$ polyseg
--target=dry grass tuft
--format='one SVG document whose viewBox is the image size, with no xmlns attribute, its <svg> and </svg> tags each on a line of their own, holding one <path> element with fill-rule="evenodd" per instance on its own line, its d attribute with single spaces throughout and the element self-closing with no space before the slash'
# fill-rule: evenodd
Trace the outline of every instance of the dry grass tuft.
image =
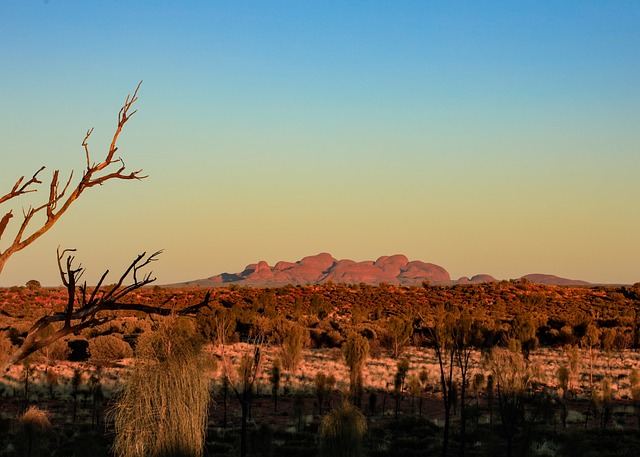
<svg viewBox="0 0 640 457">
<path fill-rule="evenodd" d="M 15 448 L 18 454 L 32 457 L 49 455 L 49 444 L 51 436 L 52 425 L 49 419 L 49 414 L 45 411 L 40 409 L 35 406 L 30 406 L 18 419 L 18 424 L 15 444 Z"/>
<path fill-rule="evenodd" d="M 117 457 L 151 457 L 183 456 L 200 457 L 203 453 L 209 398 L 209 379 L 203 367 L 208 366 L 210 360 L 202 349 L 202 343 L 193 336 L 193 332 L 179 319 L 169 318 L 156 332 L 142 336 L 138 344 L 136 362 L 124 391 L 117 402 L 115 423 L 116 433 L 114 452 Z"/>
<path fill-rule="evenodd" d="M 47 430 L 51 428 L 51 424 L 49 420 L 49 416 L 48 412 L 40 409 L 35 406 L 31 406 L 19 417 L 19 422 L 22 427 L 26 429 L 30 429 L 34 431 L 43 431 Z"/>
<path fill-rule="evenodd" d="M 347 401 L 344 401 L 341 406 L 335 408 L 328 412 L 323 418 L 319 429 L 321 442 L 321 452 L 323 456 L 340 457 L 338 456 L 351 457 L 363 456 L 363 440 L 367 427 L 366 419 L 361 410 Z"/>
</svg>

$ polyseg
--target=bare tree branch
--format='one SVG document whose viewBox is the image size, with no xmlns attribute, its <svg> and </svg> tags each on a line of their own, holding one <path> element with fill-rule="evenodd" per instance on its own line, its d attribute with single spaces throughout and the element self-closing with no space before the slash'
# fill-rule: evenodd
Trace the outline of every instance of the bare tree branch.
<svg viewBox="0 0 640 457">
<path fill-rule="evenodd" d="M 102 287 L 108 271 L 103 274 L 96 287 L 91 292 L 87 284 L 77 285 L 85 269 L 74 265 L 75 257 L 71 254 L 76 250 L 70 249 L 58 250 L 58 266 L 62 282 L 67 287 L 68 299 L 64 311 L 44 316 L 34 323 L 21 346 L 9 359 L 2 368 L 0 374 L 6 373 L 10 366 L 22 360 L 37 351 L 68 335 L 77 334 L 87 328 L 91 328 L 109 321 L 114 318 L 108 312 L 127 311 L 135 311 L 165 316 L 173 314 L 180 315 L 194 315 L 203 307 L 208 305 L 210 300 L 209 292 L 201 302 L 178 311 L 166 306 L 171 300 L 171 298 L 159 306 L 153 306 L 134 303 L 125 303 L 121 301 L 126 295 L 155 281 L 151 272 L 145 274 L 139 279 L 138 277 L 140 270 L 156 260 L 161 250 L 147 256 L 144 252 L 134 259 L 121 276 L 116 284 L 107 289 Z M 49 333 L 49 325 L 62 323 L 53 333 Z M 131 284 L 125 285 L 126 280 L 132 280 Z"/>
<path fill-rule="evenodd" d="M 132 106 L 138 99 L 138 91 L 142 83 L 140 82 L 133 93 L 128 95 L 118 114 L 118 122 L 108 151 L 103 161 L 96 163 L 91 162 L 88 141 L 94 128 L 88 130 L 82 142 L 86 158 L 86 167 L 80 180 L 70 192 L 73 175 L 71 172 L 65 185 L 61 188 L 59 177 L 59 170 L 54 170 L 49 186 L 48 198 L 43 204 L 23 210 L 23 218 L 10 245 L 4 249 L 0 249 L 0 274 L 6 262 L 12 255 L 28 246 L 49 230 L 87 188 L 102 184 L 110 180 L 140 180 L 148 177 L 141 174 L 142 170 L 127 172 L 124 161 L 120 157 L 116 158 L 114 154 L 118 151 L 117 142 L 124 126 L 137 110 L 131 111 Z M 45 169 L 43 165 L 27 182 L 23 176 L 17 180 L 10 192 L 0 197 L 0 204 L 38 190 L 33 187 L 43 182 L 37 177 Z M 13 215 L 13 210 L 9 209 L 0 220 L 0 241 L 10 223 Z M 38 227 L 29 232 L 35 216 L 42 212 L 46 215 L 44 222 Z"/>
<path fill-rule="evenodd" d="M 24 180 L 24 176 L 20 177 L 13 187 L 12 190 L 5 195 L 0 197 L 0 204 L 1 204 L 8 200 L 19 196 L 28 193 L 37 191 L 34 189 L 29 189 L 30 186 L 34 184 L 41 184 L 41 181 L 37 178 L 38 174 L 46 168 L 43 165 L 39 170 L 35 172 L 31 179 L 25 183 L 21 186 L 22 181 Z"/>
</svg>

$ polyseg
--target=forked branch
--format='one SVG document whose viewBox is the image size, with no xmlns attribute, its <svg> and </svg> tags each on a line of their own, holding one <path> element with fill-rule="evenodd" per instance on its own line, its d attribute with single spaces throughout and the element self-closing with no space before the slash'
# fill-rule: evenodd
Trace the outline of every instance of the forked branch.
<svg viewBox="0 0 640 457">
<path fill-rule="evenodd" d="M 22 211 L 22 220 L 15 230 L 15 235 L 8 246 L 3 251 L 0 247 L 0 274 L 6 262 L 12 255 L 28 246 L 49 230 L 86 189 L 113 179 L 130 180 L 139 180 L 147 177 L 141 174 L 142 170 L 127 172 L 123 159 L 115 155 L 118 150 L 117 142 L 124 126 L 137 111 L 131 108 L 138 99 L 137 94 L 142 82 L 140 82 L 133 93 L 128 95 L 119 112 L 117 126 L 105 157 L 101 162 L 92 162 L 88 144 L 93 128 L 88 130 L 82 142 L 86 158 L 86 168 L 83 172 L 82 177 L 75 187 L 71 187 L 73 173 L 72 171 L 63 186 L 60 182 L 59 170 L 54 170 L 49 186 L 48 199 L 38 206 L 30 206 Z M 0 205 L 29 193 L 37 191 L 36 185 L 43 184 L 38 175 L 45 169 L 44 165 L 28 180 L 23 176 L 18 179 L 11 190 L 4 195 L 0 196 Z M 13 209 L 4 210 L 4 215 L 0 219 L 0 242 L 13 216 Z M 34 217 L 40 213 L 45 214 L 44 221 L 37 227 L 33 227 Z"/>
<path fill-rule="evenodd" d="M 64 311 L 44 316 L 34 323 L 20 347 L 9 359 L 2 368 L 1 374 L 6 373 L 10 366 L 24 359 L 35 352 L 66 336 L 79 333 L 86 328 L 91 328 L 106 323 L 115 317 L 109 312 L 120 311 L 135 311 L 164 316 L 172 315 L 194 315 L 203 307 L 209 305 L 210 293 L 200 302 L 180 310 L 176 310 L 167 306 L 173 297 L 171 297 L 158 306 L 153 306 L 134 303 L 123 303 L 123 299 L 132 292 L 154 282 L 156 278 L 149 272 L 141 274 L 141 270 L 156 260 L 161 251 L 149 255 L 142 253 L 135 258 L 121 276 L 116 284 L 108 287 L 102 286 L 109 271 L 104 273 L 96 286 L 91 288 L 85 283 L 77 285 L 85 269 L 74 265 L 75 259 L 72 248 L 62 251 L 58 250 L 58 266 L 62 281 L 67 289 L 68 299 Z M 51 333 L 51 325 L 55 330 Z"/>
</svg>

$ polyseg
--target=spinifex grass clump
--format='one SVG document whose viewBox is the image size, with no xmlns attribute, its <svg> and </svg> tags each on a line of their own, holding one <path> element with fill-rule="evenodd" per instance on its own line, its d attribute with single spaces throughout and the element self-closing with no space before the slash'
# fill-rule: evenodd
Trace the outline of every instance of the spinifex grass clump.
<svg viewBox="0 0 640 457">
<path fill-rule="evenodd" d="M 181 456 L 198 457 L 203 455 L 209 399 L 209 380 L 206 368 L 210 362 L 202 349 L 202 341 L 196 337 L 187 322 L 174 318 L 168 318 L 156 332 L 143 335 L 138 342 L 135 365 L 124 391 L 117 402 L 116 409 L 114 453 L 119 457 L 173 457 Z"/>
<path fill-rule="evenodd" d="M 18 419 L 18 429 L 16 447 L 19 454 L 28 457 L 44 455 L 48 455 L 47 449 L 49 434 L 51 430 L 51 425 L 47 412 L 31 405 Z"/>
<path fill-rule="evenodd" d="M 320 425 L 320 447 L 322 456 L 330 457 L 359 457 L 364 455 L 363 440 L 367 427 L 365 416 L 359 408 L 344 400 L 341 406 L 335 408 L 330 411 L 324 416 Z"/>
</svg>

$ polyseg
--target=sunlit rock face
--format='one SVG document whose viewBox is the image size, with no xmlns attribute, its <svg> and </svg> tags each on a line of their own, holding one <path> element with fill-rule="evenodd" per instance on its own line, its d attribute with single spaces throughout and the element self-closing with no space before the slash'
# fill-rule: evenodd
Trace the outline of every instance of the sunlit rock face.
<svg viewBox="0 0 640 457">
<path fill-rule="evenodd" d="M 377 285 L 381 283 L 411 285 L 421 285 L 424 280 L 433 283 L 443 283 L 452 282 L 449 273 L 443 268 L 434 264 L 417 261 L 411 261 L 404 255 L 400 254 L 379 257 L 376 261 L 364 261 L 358 262 L 348 259 L 337 260 L 330 253 L 321 253 L 316 255 L 305 257 L 297 262 L 281 261 L 277 262 L 273 267 L 264 261 L 250 264 L 240 273 L 226 273 L 190 283 L 202 285 L 210 284 L 215 285 L 232 284 L 252 286 L 275 286 L 289 284 L 296 285 L 317 284 L 329 282 L 354 284 L 361 283 Z"/>
<path fill-rule="evenodd" d="M 447 270 L 438 265 L 417 260 L 410 261 L 405 255 L 399 254 L 379 257 L 376 261 L 368 260 L 359 262 L 349 259 L 336 260 L 330 253 L 319 253 L 294 262 L 280 261 L 271 267 L 265 260 L 247 265 L 243 271 L 238 273 L 224 273 L 204 279 L 186 282 L 179 285 L 215 286 L 232 285 L 259 287 L 273 287 L 287 285 L 296 285 L 319 284 L 330 282 L 337 283 L 357 284 L 362 283 L 376 285 L 383 283 L 398 285 L 406 285 L 419 286 L 426 282 L 436 285 L 477 284 L 499 281 L 489 274 L 477 274 L 470 278 L 465 276 L 452 280 Z M 551 275 L 533 274 L 521 277 L 531 282 L 552 285 L 589 285 L 584 281 L 572 280 Z"/>
</svg>

